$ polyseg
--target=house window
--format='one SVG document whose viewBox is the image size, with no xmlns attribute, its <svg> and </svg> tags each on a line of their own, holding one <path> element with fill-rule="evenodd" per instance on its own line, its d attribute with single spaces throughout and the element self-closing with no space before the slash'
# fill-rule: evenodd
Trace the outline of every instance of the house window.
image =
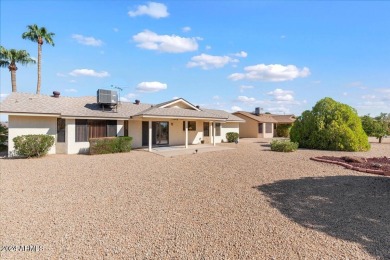
<svg viewBox="0 0 390 260">
<path fill-rule="evenodd" d="M 124 136 L 128 136 L 128 132 L 129 128 L 128 126 L 129 122 L 127 119 L 125 122 L 124 120 Z"/>
<path fill-rule="evenodd" d="M 221 136 L 221 123 L 216 123 L 215 126 L 215 136 Z"/>
<path fill-rule="evenodd" d="M 273 125 L 273 123 L 266 123 L 266 133 L 272 133 Z"/>
<path fill-rule="evenodd" d="M 78 142 L 87 142 L 88 140 L 88 121 L 85 119 L 76 119 L 75 121 L 76 125 L 75 134 L 75 141 Z"/>
<path fill-rule="evenodd" d="M 65 142 L 65 119 L 57 118 L 57 142 Z"/>
<path fill-rule="evenodd" d="M 107 135 L 105 136 L 109 137 L 113 137 L 117 136 L 117 121 L 115 120 L 107 120 Z"/>
<path fill-rule="evenodd" d="M 203 135 L 206 137 L 210 136 L 209 135 L 209 127 L 210 129 L 209 124 L 209 122 L 204 122 L 203 125 L 203 133 L 204 131 Z"/>
<path fill-rule="evenodd" d="M 76 119 L 76 127 L 75 142 L 88 142 L 89 138 L 112 137 L 117 135 L 117 120 L 92 120 Z"/>
<path fill-rule="evenodd" d="M 188 131 L 196 131 L 196 121 L 188 121 Z M 183 131 L 185 131 L 185 121 L 183 121 Z"/>
<path fill-rule="evenodd" d="M 89 132 L 88 138 L 94 138 L 107 137 L 107 125 L 105 120 L 88 120 L 88 134 Z"/>
<path fill-rule="evenodd" d="M 263 123 L 259 123 L 258 126 L 258 133 L 263 133 Z"/>
</svg>

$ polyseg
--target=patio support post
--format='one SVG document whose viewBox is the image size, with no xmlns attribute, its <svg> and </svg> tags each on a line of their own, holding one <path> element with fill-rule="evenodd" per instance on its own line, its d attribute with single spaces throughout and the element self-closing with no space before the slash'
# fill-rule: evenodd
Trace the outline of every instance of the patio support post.
<svg viewBox="0 0 390 260">
<path fill-rule="evenodd" d="M 150 153 L 152 150 L 152 122 L 150 119 L 148 122 L 148 137 L 149 135 L 148 142 L 148 149 Z"/>
<path fill-rule="evenodd" d="M 216 139 L 215 141 L 216 133 L 216 123 L 214 122 L 212 123 L 213 127 L 213 146 L 216 146 Z"/>
<path fill-rule="evenodd" d="M 188 146 L 188 121 L 185 121 L 185 147 L 187 150 Z"/>
</svg>

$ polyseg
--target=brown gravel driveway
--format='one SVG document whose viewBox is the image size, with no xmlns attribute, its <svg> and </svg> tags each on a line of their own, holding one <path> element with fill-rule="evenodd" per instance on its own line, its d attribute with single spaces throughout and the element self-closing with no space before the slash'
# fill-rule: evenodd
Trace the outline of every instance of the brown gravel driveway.
<svg viewBox="0 0 390 260">
<path fill-rule="evenodd" d="M 390 259 L 390 178 L 352 171 L 336 165 L 320 163 L 308 159 L 314 156 L 331 156 L 356 155 L 369 157 L 390 155 L 390 137 L 383 144 L 373 143 L 371 152 L 359 153 L 300 150 L 293 153 L 283 153 L 271 152 L 266 139 L 241 140 L 236 149 L 180 156 L 169 158 L 142 151 L 133 151 L 127 154 L 101 155 L 56 155 L 38 159 L 1 159 L 0 193 L 1 197 L 0 217 L 0 259 Z"/>
</svg>

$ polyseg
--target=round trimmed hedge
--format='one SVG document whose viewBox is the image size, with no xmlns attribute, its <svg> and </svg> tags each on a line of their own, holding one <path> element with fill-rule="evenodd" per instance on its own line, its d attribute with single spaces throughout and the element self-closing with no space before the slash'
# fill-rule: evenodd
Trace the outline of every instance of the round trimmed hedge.
<svg viewBox="0 0 390 260">
<path fill-rule="evenodd" d="M 370 149 L 368 138 L 362 127 L 361 120 L 353 108 L 345 104 L 337 102 L 331 98 L 327 97 L 317 102 L 311 111 L 307 110 L 303 112 L 301 116 L 298 117 L 290 131 L 290 138 L 292 142 L 298 142 L 300 148 L 305 148 L 325 150 L 346 151 L 366 151 Z"/>
</svg>

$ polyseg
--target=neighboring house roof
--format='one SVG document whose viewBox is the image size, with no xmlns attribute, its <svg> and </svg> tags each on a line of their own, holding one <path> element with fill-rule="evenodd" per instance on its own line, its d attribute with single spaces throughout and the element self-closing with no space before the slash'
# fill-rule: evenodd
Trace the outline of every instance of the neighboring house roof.
<svg viewBox="0 0 390 260">
<path fill-rule="evenodd" d="M 234 115 L 247 117 L 262 123 L 275 123 L 288 124 L 292 124 L 295 120 L 295 116 L 293 115 L 285 115 L 265 114 L 261 114 L 257 115 L 253 113 L 242 111 L 238 111 L 232 114 Z"/>
<path fill-rule="evenodd" d="M 278 123 L 290 124 L 294 123 L 296 119 L 294 115 L 276 115 L 272 114 L 272 117 L 276 120 L 277 120 Z"/>
<path fill-rule="evenodd" d="M 131 117 L 141 117 L 182 118 L 207 119 L 221 121 L 232 121 L 241 122 L 241 120 L 225 111 L 219 110 L 202 110 L 183 99 L 177 99 L 155 105 L 139 103 L 141 104 L 135 104 L 128 102 L 120 102 L 117 109 L 110 110 L 110 109 L 104 111 L 101 106 L 97 103 L 97 98 L 93 96 L 83 97 L 69 97 L 61 96 L 57 98 L 47 95 L 23 93 L 13 92 L 1 103 L 0 112 L 11 114 L 27 114 L 56 116 L 67 117 L 94 118 L 116 118 L 127 119 Z M 184 106 L 184 108 L 179 107 Z"/>
<path fill-rule="evenodd" d="M 208 112 L 209 113 L 215 114 L 220 116 L 227 117 L 227 122 L 245 122 L 245 120 L 239 117 L 227 112 L 222 110 L 208 109 L 203 109 L 203 110 Z"/>
<path fill-rule="evenodd" d="M 272 115 L 268 114 L 262 114 L 256 115 L 248 112 L 242 111 L 238 111 L 232 114 L 238 116 L 243 116 L 257 121 L 261 123 L 278 123 L 278 121 L 273 118 Z"/>
</svg>

